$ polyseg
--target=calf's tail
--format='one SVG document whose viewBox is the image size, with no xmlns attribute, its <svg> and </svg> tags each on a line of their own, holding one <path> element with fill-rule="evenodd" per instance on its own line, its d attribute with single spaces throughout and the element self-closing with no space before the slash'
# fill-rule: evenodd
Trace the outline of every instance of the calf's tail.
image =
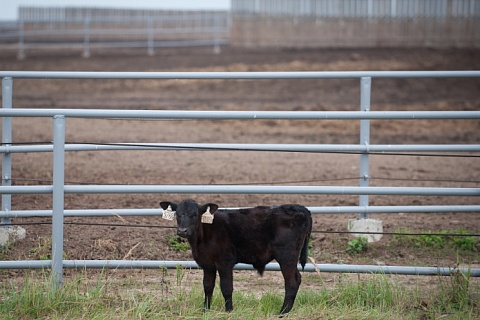
<svg viewBox="0 0 480 320">
<path fill-rule="evenodd" d="M 308 217 L 308 224 L 307 228 L 308 232 L 304 242 L 303 247 L 301 251 L 300 258 L 300 263 L 302 267 L 302 271 L 303 271 L 306 264 L 307 263 L 308 253 L 309 242 L 312 230 L 312 220 L 310 214 Z"/>
</svg>

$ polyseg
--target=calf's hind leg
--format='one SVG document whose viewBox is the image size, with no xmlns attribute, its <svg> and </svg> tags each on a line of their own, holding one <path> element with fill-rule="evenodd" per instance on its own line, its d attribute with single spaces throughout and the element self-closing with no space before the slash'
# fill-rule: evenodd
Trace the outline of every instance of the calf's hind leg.
<svg viewBox="0 0 480 320">
<path fill-rule="evenodd" d="M 230 268 L 220 269 L 219 268 L 220 285 L 223 297 L 224 297 L 225 303 L 225 310 L 228 312 L 233 310 L 232 294 L 233 292 L 233 267 Z"/>
<path fill-rule="evenodd" d="M 292 308 L 299 288 L 301 283 L 301 276 L 297 268 L 297 264 L 287 264 L 283 263 L 285 264 L 280 264 L 281 271 L 284 278 L 285 288 L 285 296 L 283 304 L 279 313 L 283 314 L 290 312 Z"/>
</svg>

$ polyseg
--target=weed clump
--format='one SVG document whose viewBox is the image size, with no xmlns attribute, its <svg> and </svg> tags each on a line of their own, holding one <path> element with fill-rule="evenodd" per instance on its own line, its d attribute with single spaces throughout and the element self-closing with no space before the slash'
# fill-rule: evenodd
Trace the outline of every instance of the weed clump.
<svg viewBox="0 0 480 320">
<path fill-rule="evenodd" d="M 175 251 L 184 252 L 188 251 L 190 248 L 190 247 L 187 241 L 175 235 L 168 235 L 167 237 L 167 241 L 171 249 Z"/>
<path fill-rule="evenodd" d="M 475 252 L 477 251 L 477 241 L 474 236 L 469 236 L 467 230 L 463 229 L 456 230 L 430 231 L 425 231 L 417 232 L 421 235 L 408 235 L 408 233 L 414 233 L 407 230 L 397 230 L 398 233 L 406 233 L 402 235 L 396 235 L 393 237 L 403 245 L 421 248 L 431 248 L 436 249 L 451 248 L 464 251 Z"/>
<path fill-rule="evenodd" d="M 348 242 L 348 246 L 346 250 L 348 254 L 358 254 L 364 252 L 366 252 L 368 248 L 368 241 L 367 237 L 363 236 L 360 236 Z"/>
</svg>

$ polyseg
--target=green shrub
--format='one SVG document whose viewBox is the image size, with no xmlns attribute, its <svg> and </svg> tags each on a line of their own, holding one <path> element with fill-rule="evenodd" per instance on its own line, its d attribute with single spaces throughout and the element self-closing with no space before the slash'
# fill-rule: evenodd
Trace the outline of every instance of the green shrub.
<svg viewBox="0 0 480 320">
<path fill-rule="evenodd" d="M 420 235 L 396 235 L 393 237 L 403 245 L 410 246 L 439 249 L 448 247 L 460 250 L 473 252 L 477 251 L 477 241 L 475 237 L 469 236 L 466 234 L 470 233 L 464 229 L 436 231 L 412 231 L 404 229 L 399 229 L 395 232 L 404 233 L 423 233 Z M 457 234 L 465 234 L 465 236 L 457 236 Z M 456 234 L 455 236 L 451 236 L 450 234 Z"/>
<path fill-rule="evenodd" d="M 368 245 L 368 241 L 367 237 L 363 236 L 360 236 L 348 242 L 347 253 L 356 254 L 367 251 Z"/>
<path fill-rule="evenodd" d="M 168 235 L 167 238 L 168 243 L 172 250 L 176 251 L 185 252 L 189 250 L 190 248 L 189 243 L 185 240 L 175 235 Z"/>
<path fill-rule="evenodd" d="M 457 237 L 452 237 L 452 245 L 457 248 L 466 251 L 476 251 L 477 244 L 477 240 L 474 237 L 470 236 L 455 236 Z M 457 233 L 467 234 L 467 230 L 459 230 Z"/>
<path fill-rule="evenodd" d="M 429 247 L 438 248 L 444 248 L 446 245 L 446 240 L 445 236 L 432 234 L 427 234 L 419 236 L 418 237 L 415 242 L 416 246 L 421 247 L 425 246 Z"/>
</svg>

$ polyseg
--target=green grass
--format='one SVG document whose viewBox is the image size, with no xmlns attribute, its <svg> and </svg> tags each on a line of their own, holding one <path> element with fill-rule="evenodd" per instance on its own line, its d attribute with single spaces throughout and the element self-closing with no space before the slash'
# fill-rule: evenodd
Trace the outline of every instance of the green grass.
<svg viewBox="0 0 480 320">
<path fill-rule="evenodd" d="M 216 288 L 210 311 L 203 313 L 203 290 L 199 281 L 192 282 L 182 269 L 173 271 L 167 270 L 160 270 L 148 281 L 138 277 L 133 270 L 123 273 L 132 276 L 126 279 L 115 276 L 115 272 L 109 271 L 93 277 L 84 273 L 66 277 L 62 289 L 54 291 L 48 277 L 28 276 L 20 283 L 0 283 L 0 314 L 3 319 L 161 319 L 167 318 L 186 319 L 262 319 L 276 317 L 283 300 L 282 290 L 268 290 L 260 294 L 255 294 L 250 291 L 234 292 L 234 312 L 224 313 L 224 303 L 219 288 Z M 301 288 L 290 316 L 296 319 L 386 319 L 434 319 L 438 318 L 455 319 L 479 319 L 480 315 L 479 283 L 473 281 L 468 274 L 457 273 L 450 277 L 439 278 L 433 289 L 418 285 L 413 288 L 407 288 L 395 281 L 395 277 L 388 277 L 384 275 L 372 275 L 363 280 L 351 280 L 344 279 L 327 288 L 319 276 L 315 274 L 305 274 L 304 283 L 309 282 L 315 284 L 315 289 Z"/>
<path fill-rule="evenodd" d="M 346 250 L 346 252 L 352 254 L 356 254 L 367 251 L 368 245 L 368 238 L 364 236 L 360 236 L 348 242 L 348 246 Z"/>
<path fill-rule="evenodd" d="M 394 239 L 402 244 L 402 245 L 407 246 L 421 248 L 431 248 L 436 249 L 451 248 L 464 251 L 477 252 L 477 239 L 474 237 L 466 235 L 470 232 L 464 229 L 459 229 L 455 230 L 427 231 L 414 232 L 422 235 L 411 236 L 405 235 L 395 235 Z M 415 233 L 407 229 L 400 229 L 395 232 L 410 233 Z M 449 236 L 449 234 L 461 234 L 466 236 Z"/>
<path fill-rule="evenodd" d="M 170 248 L 174 251 L 185 252 L 190 250 L 190 246 L 188 242 L 178 236 L 174 235 L 167 235 L 167 241 Z"/>
</svg>

